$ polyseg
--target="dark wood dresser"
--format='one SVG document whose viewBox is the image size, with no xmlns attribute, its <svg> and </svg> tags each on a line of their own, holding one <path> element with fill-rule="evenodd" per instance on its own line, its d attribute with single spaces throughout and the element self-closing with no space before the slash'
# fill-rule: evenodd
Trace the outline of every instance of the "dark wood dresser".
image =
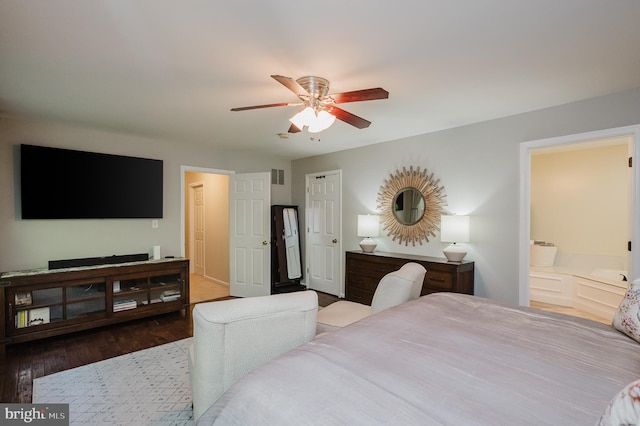
<svg viewBox="0 0 640 426">
<path fill-rule="evenodd" d="M 470 294 L 474 294 L 474 262 L 469 261 L 457 262 L 448 262 L 446 258 L 440 258 L 406 254 L 381 252 L 367 253 L 359 251 L 346 251 L 345 300 L 371 305 L 374 293 L 381 278 L 388 273 L 398 270 L 404 263 L 415 262 L 424 266 L 427 271 L 422 288 L 421 295 L 444 291 Z"/>
</svg>

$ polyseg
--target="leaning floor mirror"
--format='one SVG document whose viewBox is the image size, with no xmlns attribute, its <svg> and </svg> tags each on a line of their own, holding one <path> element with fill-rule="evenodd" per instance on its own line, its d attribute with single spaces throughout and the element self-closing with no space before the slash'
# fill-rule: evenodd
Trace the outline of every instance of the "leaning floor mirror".
<svg viewBox="0 0 640 426">
<path fill-rule="evenodd" d="M 299 284 L 302 278 L 302 265 L 300 249 L 300 239 L 297 206 L 272 205 L 272 286 L 275 290 L 283 286 Z"/>
</svg>

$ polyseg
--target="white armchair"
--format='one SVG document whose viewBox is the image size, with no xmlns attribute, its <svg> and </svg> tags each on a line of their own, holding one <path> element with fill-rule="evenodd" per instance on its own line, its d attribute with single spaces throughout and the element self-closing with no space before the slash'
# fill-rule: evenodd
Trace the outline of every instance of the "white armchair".
<svg viewBox="0 0 640 426">
<path fill-rule="evenodd" d="M 318 301 L 317 294 L 311 290 L 299 292 L 196 304 L 193 310 L 193 342 L 189 350 L 189 371 L 195 420 L 227 390 L 234 383 L 249 372 L 270 359 L 310 341 L 315 337 Z"/>
<path fill-rule="evenodd" d="M 333 303 L 319 311 L 317 317 L 317 330 L 318 334 L 338 329 L 365 318 L 370 315 L 419 297 L 422 287 L 426 270 L 423 266 L 417 263 L 410 262 L 405 264 L 398 270 L 385 275 L 380 281 L 374 294 L 371 306 L 344 300 Z"/>
</svg>

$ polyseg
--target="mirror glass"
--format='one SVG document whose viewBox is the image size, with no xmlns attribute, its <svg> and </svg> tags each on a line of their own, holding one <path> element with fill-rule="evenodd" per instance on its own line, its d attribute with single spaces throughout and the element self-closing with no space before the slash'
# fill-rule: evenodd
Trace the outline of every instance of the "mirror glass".
<svg viewBox="0 0 640 426">
<path fill-rule="evenodd" d="M 421 192 L 414 188 L 408 187 L 400 190 L 395 196 L 393 204 L 393 214 L 400 223 L 407 225 L 413 225 L 419 222 L 425 214 L 425 201 Z"/>
</svg>

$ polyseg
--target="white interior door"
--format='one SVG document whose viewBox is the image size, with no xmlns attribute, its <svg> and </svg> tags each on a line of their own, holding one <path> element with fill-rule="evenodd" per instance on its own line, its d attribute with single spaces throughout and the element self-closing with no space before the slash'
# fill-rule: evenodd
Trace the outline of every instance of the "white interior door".
<svg viewBox="0 0 640 426">
<path fill-rule="evenodd" d="M 270 266 L 270 172 L 230 175 L 230 295 L 237 297 L 247 297 L 267 295 L 271 293 Z"/>
<path fill-rule="evenodd" d="M 192 216 L 191 225 L 192 223 L 193 259 L 193 273 L 204 276 L 205 270 L 205 233 L 204 190 L 204 185 L 201 183 L 191 185 L 192 193 L 192 203 L 191 208 Z"/>
<path fill-rule="evenodd" d="M 306 215 L 307 235 L 306 241 L 307 277 L 307 286 L 314 290 L 338 296 L 345 297 L 342 283 L 341 240 L 341 171 L 328 172 L 307 175 L 306 179 L 307 189 Z"/>
</svg>

